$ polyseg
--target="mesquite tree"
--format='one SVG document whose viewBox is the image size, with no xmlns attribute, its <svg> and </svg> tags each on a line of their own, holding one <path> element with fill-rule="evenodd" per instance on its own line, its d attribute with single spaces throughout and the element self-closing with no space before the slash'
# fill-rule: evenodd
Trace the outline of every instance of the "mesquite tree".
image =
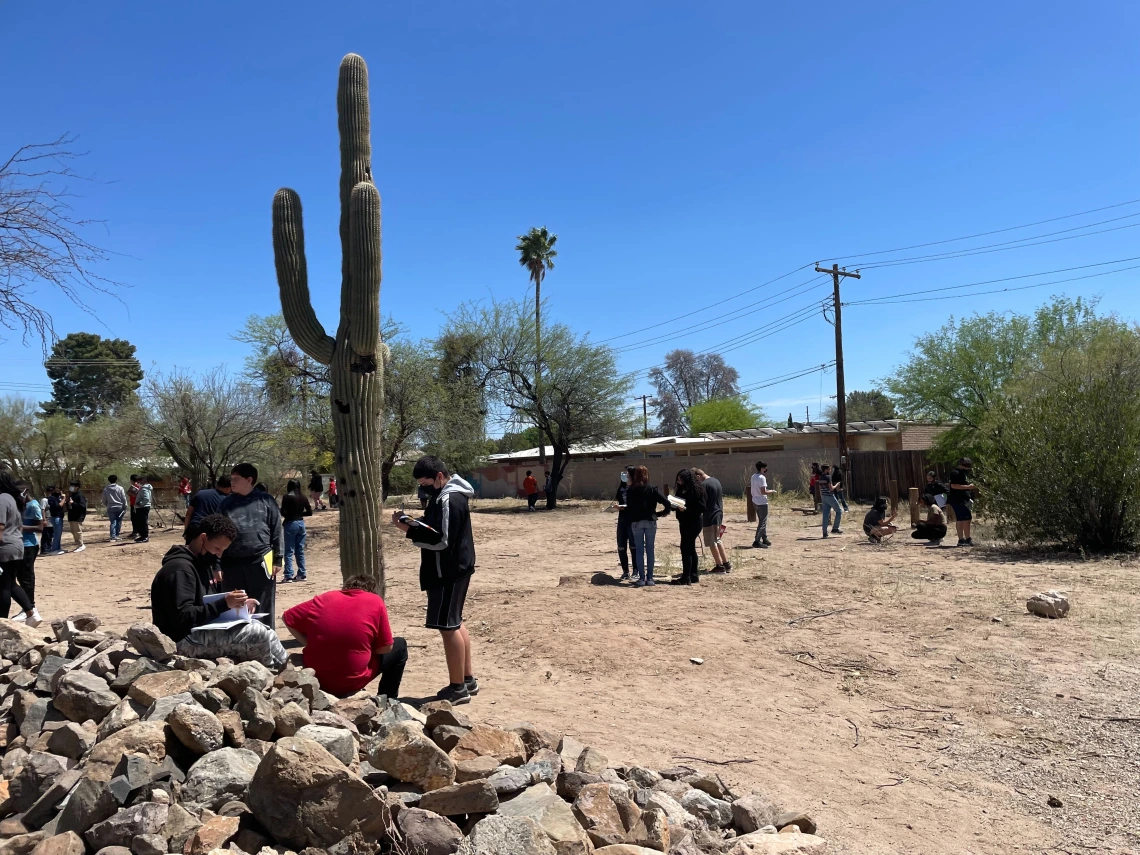
<svg viewBox="0 0 1140 855">
<path fill-rule="evenodd" d="M 275 194 L 273 206 L 273 237 L 275 260 L 284 317 L 294 341 L 309 357 L 329 367 L 331 411 L 335 433 L 335 467 L 342 506 L 340 528 L 341 567 L 344 578 L 363 573 L 375 579 L 377 593 L 384 593 L 384 569 L 381 534 L 381 411 L 383 403 L 383 363 L 388 353 L 379 335 L 381 270 L 380 197 L 372 181 L 367 66 L 361 57 L 351 53 L 341 61 L 337 97 L 341 158 L 340 199 L 340 235 L 342 247 L 341 313 L 336 338 L 327 335 L 311 306 L 304 247 L 301 205 L 298 193 L 285 187 Z"/>
</svg>

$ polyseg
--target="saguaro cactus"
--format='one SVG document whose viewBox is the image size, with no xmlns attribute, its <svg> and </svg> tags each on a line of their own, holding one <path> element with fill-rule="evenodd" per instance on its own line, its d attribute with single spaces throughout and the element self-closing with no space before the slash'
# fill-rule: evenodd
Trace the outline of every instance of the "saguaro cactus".
<svg viewBox="0 0 1140 855">
<path fill-rule="evenodd" d="M 297 192 L 284 187 L 276 193 L 273 204 L 273 247 L 284 318 L 297 345 L 312 359 L 331 367 L 331 414 L 335 430 L 337 478 L 342 509 L 340 519 L 340 558 L 343 577 L 364 574 L 375 578 L 378 592 L 383 593 L 384 571 L 381 535 L 381 413 L 383 402 L 383 365 L 388 353 L 379 336 L 379 300 L 381 279 L 380 196 L 372 181 L 367 67 L 360 55 L 348 54 L 340 64 L 337 99 L 341 157 L 340 181 L 342 265 L 340 322 L 335 338 L 326 334 L 311 305 L 304 246 L 301 204 Z"/>
</svg>

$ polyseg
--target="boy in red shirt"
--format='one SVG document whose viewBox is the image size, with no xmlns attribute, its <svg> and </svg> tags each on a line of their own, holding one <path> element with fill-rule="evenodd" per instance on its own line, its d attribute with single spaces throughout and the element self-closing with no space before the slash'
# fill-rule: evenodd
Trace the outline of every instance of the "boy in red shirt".
<svg viewBox="0 0 1140 855">
<path fill-rule="evenodd" d="M 313 668 L 323 691 L 342 697 L 354 694 L 380 675 L 377 694 L 397 699 L 407 660 L 407 645 L 405 639 L 392 636 L 384 600 L 373 592 L 373 581 L 367 576 L 356 576 L 347 580 L 341 590 L 327 592 L 287 610 L 282 619 L 292 635 L 304 645 L 304 666 Z"/>
<path fill-rule="evenodd" d="M 527 470 L 523 485 L 524 492 L 527 498 L 529 511 L 535 511 L 535 507 L 538 496 L 538 488 L 537 481 L 533 476 L 531 471 Z"/>
</svg>

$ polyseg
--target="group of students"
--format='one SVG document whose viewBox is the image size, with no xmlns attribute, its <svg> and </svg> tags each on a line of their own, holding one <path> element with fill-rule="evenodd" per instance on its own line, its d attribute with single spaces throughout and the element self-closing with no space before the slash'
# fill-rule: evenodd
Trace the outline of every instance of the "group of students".
<svg viewBox="0 0 1140 855">
<path fill-rule="evenodd" d="M 972 482 L 972 460 L 962 457 L 951 474 L 949 488 L 939 480 L 934 470 L 926 473 L 924 491 L 921 500 L 927 516 L 916 525 L 911 535 L 913 539 L 924 540 L 931 546 L 939 546 L 948 533 L 947 519 L 944 509 L 948 504 L 954 512 L 958 538 L 957 547 L 974 546 L 971 535 L 972 515 L 972 504 L 977 488 Z M 899 527 L 893 525 L 894 513 L 887 517 L 888 497 L 879 497 L 864 518 L 864 531 L 873 543 L 881 543 L 883 539 L 897 532 Z"/>
<path fill-rule="evenodd" d="M 720 482 L 700 469 L 682 469 L 677 474 L 672 494 L 668 496 L 650 483 L 646 466 L 628 466 L 622 472 L 614 500 L 608 509 L 617 512 L 617 542 L 622 581 L 631 581 L 634 587 L 654 586 L 655 548 L 657 520 L 675 511 L 678 521 L 683 571 L 679 577 L 669 580 L 669 584 L 690 585 L 700 583 L 700 563 L 697 552 L 697 538 L 703 536 L 715 562 L 712 573 L 729 573 L 732 568 L 721 542 L 723 531 L 723 488 Z"/>
<path fill-rule="evenodd" d="M 276 504 L 266 492 L 257 489 L 257 471 L 251 464 L 239 464 L 227 479 L 219 478 L 213 494 L 201 491 L 192 499 L 183 541 L 168 551 L 151 587 L 153 623 L 176 642 L 179 654 L 200 658 L 228 657 L 236 661 L 256 660 L 276 670 L 284 666 L 288 657 L 273 627 L 272 606 L 267 607 L 278 565 L 277 553 L 283 538 Z M 471 640 L 463 621 L 463 609 L 476 561 L 468 501 L 475 491 L 464 479 L 449 473 L 443 461 L 431 456 L 417 460 L 412 473 L 429 498 L 423 519 L 415 520 L 400 511 L 393 512 L 392 522 L 421 551 L 420 586 L 427 596 L 426 627 L 441 632 L 450 681 L 436 696 L 453 704 L 466 703 L 480 691 L 473 667 Z M 378 693 L 397 698 L 408 657 L 406 641 L 392 634 L 385 602 L 374 592 L 374 580 L 363 575 L 347 579 L 340 590 L 325 592 L 286 611 L 281 617 L 287 629 L 304 647 L 304 665 L 313 668 L 323 689 L 337 696 L 351 695 L 379 676 Z M 296 482 L 291 482 L 287 496 L 309 505 Z M 248 619 L 254 613 L 265 620 Z"/>
</svg>

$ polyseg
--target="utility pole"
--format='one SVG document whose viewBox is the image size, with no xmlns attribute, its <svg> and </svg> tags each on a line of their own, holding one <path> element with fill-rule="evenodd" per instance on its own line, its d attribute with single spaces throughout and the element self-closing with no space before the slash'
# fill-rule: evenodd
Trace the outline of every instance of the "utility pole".
<svg viewBox="0 0 1140 855">
<path fill-rule="evenodd" d="M 643 405 L 643 438 L 648 439 L 648 428 L 647 405 L 648 395 L 644 395 L 640 396 L 635 396 L 634 400 L 640 400 Z"/>
<path fill-rule="evenodd" d="M 835 333 L 838 434 L 843 487 L 846 495 L 855 498 L 847 481 L 848 459 L 846 404 L 842 334 L 840 290 L 840 280 L 845 277 L 861 279 L 859 272 L 852 273 L 841 269 L 834 263 L 831 269 L 815 267 L 816 272 L 830 274 L 834 283 L 833 304 Z"/>
</svg>

